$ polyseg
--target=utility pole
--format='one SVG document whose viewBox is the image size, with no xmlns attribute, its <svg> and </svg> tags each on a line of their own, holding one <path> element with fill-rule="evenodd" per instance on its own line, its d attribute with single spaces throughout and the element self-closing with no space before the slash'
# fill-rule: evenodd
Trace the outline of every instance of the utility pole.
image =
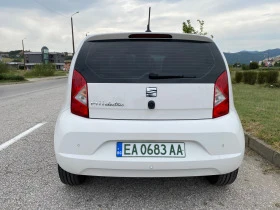
<svg viewBox="0 0 280 210">
<path fill-rule="evenodd" d="M 25 64 L 25 57 L 24 44 L 23 40 L 25 39 L 27 38 L 22 39 L 22 41 L 23 55 L 24 67 L 24 71 L 26 69 Z"/>
<path fill-rule="evenodd" d="M 73 57 L 75 53 L 74 37 L 73 26 L 73 20 L 72 16 L 73 16 L 78 13 L 80 12 L 78 10 L 77 12 L 71 15 L 71 23 L 72 35 L 72 39 L 73 53 Z"/>
</svg>

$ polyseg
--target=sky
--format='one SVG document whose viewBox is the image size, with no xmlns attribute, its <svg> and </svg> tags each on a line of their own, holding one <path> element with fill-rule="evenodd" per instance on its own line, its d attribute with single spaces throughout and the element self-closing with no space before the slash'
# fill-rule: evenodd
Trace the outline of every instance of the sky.
<svg viewBox="0 0 280 210">
<path fill-rule="evenodd" d="M 91 35 L 99 33 L 128 32 L 144 32 L 146 29 L 148 14 L 148 7 L 152 7 L 151 12 L 151 30 L 154 32 L 182 32 L 182 22 L 190 19 L 194 27 L 198 29 L 197 18 L 205 21 L 205 30 L 209 36 L 213 35 L 215 41 L 223 52 L 236 52 L 244 50 L 253 51 L 260 51 L 269 49 L 280 48 L 280 0 L 225 0 L 221 1 L 215 0 L 108 0 L 6 0 L 0 0 L 0 51 L 6 51 L 22 49 L 22 39 L 24 39 L 25 49 L 33 51 L 40 51 L 42 46 L 47 46 L 51 52 L 72 52 L 71 24 L 70 20 L 72 14 L 78 11 L 80 13 L 73 15 L 75 44 L 77 47 L 87 34 Z"/>
</svg>

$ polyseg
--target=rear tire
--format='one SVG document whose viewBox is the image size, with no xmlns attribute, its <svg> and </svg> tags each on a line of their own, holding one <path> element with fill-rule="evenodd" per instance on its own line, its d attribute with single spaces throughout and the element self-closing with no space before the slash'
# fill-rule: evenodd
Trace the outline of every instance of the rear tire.
<svg viewBox="0 0 280 210">
<path fill-rule="evenodd" d="M 236 170 L 230 173 L 226 174 L 210 176 L 206 177 L 209 182 L 214 185 L 221 186 L 227 185 L 231 184 L 236 180 L 238 172 L 238 169 L 236 169 Z"/>
<path fill-rule="evenodd" d="M 82 184 L 85 180 L 86 177 L 85 176 L 73 174 L 68 172 L 64 170 L 58 165 L 58 171 L 61 182 L 67 185 L 78 185 Z"/>
</svg>

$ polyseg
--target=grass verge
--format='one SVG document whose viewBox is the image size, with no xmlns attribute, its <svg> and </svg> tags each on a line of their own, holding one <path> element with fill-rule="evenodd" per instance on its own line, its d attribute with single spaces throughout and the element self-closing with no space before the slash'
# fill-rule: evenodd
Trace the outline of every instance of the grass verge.
<svg viewBox="0 0 280 210">
<path fill-rule="evenodd" d="M 0 85 L 6 85 L 15 84 L 24 83 L 28 81 L 26 80 L 20 81 L 12 80 L 0 80 Z"/>
<path fill-rule="evenodd" d="M 23 81 L 25 80 L 23 76 L 13 74 L 9 73 L 5 74 L 0 74 L 0 80 L 4 80 L 17 81 Z"/>
<path fill-rule="evenodd" d="M 40 76 L 27 75 L 30 73 L 27 73 L 31 71 L 29 70 L 13 70 L 13 71 L 16 75 L 20 75 L 27 78 L 37 78 L 48 77 L 50 76 L 46 76 L 40 75 L 42 76 L 38 75 Z M 68 71 L 56 70 L 52 76 L 66 76 L 68 75 Z"/>
<path fill-rule="evenodd" d="M 269 88 L 262 85 L 250 85 L 239 83 L 241 84 L 233 84 L 234 102 L 243 126 L 244 130 L 253 135 L 263 140 L 277 150 L 280 151 L 280 92 L 280 88 Z"/>
<path fill-rule="evenodd" d="M 44 77 L 61 76 L 65 76 L 69 73 L 64 71 L 58 70 L 56 70 L 54 65 L 53 64 L 35 65 L 33 69 L 31 70 L 17 70 L 10 67 L 6 64 L 2 62 L 0 62 L 0 83 L 13 83 L 22 82 L 26 81 L 25 78 L 40 78 Z"/>
<path fill-rule="evenodd" d="M 55 70 L 54 76 L 67 76 L 68 74 L 68 72 L 66 71 L 57 70 L 56 72 Z"/>
</svg>

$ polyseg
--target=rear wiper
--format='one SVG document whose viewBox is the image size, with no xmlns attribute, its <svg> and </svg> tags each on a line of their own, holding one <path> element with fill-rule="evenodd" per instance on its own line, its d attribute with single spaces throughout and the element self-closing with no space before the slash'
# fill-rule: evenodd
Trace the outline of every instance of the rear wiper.
<svg viewBox="0 0 280 210">
<path fill-rule="evenodd" d="M 196 78 L 196 76 L 192 76 L 178 75 L 161 75 L 154 73 L 150 73 L 149 75 L 149 79 L 166 79 L 181 78 Z"/>
</svg>

